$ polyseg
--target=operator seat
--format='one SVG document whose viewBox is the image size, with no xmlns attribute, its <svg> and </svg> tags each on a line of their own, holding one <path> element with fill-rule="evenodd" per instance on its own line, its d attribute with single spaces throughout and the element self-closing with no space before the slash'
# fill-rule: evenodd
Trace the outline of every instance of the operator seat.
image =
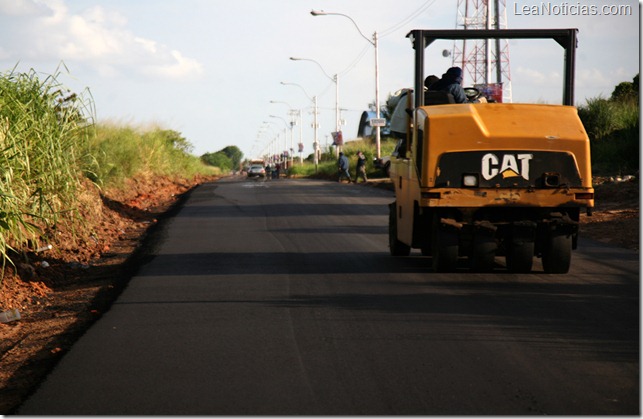
<svg viewBox="0 0 643 419">
<path fill-rule="evenodd" d="M 424 94 L 424 105 L 426 106 L 444 104 L 454 104 L 455 102 L 453 95 L 447 92 L 443 91 L 426 91 Z"/>
</svg>

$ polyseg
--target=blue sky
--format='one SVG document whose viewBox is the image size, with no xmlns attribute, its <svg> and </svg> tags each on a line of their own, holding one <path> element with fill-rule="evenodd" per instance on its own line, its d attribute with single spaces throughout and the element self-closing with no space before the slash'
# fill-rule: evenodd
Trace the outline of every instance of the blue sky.
<svg viewBox="0 0 643 419">
<path fill-rule="evenodd" d="M 346 125 L 342 127 L 345 139 L 355 139 L 360 115 L 375 98 L 374 49 L 347 18 L 340 16 L 311 16 L 312 9 L 349 15 L 367 37 L 379 32 L 380 102 L 400 88 L 412 85 L 413 51 L 405 35 L 412 29 L 455 29 L 458 0 L 101 0 L 0 0 L 0 72 L 35 70 L 45 76 L 54 73 L 62 61 L 70 71 L 59 76 L 59 81 L 76 92 L 89 88 L 95 104 L 97 120 L 136 125 L 156 124 L 178 131 L 193 144 L 196 156 L 236 144 L 248 158 L 261 153 L 272 141 L 289 147 L 290 134 L 284 134 L 290 108 L 302 109 L 304 154 L 312 152 L 313 133 L 310 97 L 317 96 L 319 109 L 319 138 L 322 146 L 331 141 L 330 133 L 335 130 L 335 84 L 325 76 L 339 74 L 339 102 Z M 608 97 L 617 83 L 630 80 L 639 72 L 640 50 L 640 29 L 639 3 L 631 1 L 506 1 L 508 28 L 579 28 L 576 74 L 576 104 L 600 95 Z M 560 103 L 562 87 L 562 49 L 552 42 L 520 40 L 509 43 L 512 101 Z M 451 60 L 440 55 L 443 49 L 453 49 L 451 41 L 429 47 L 428 71 L 440 75 L 451 65 Z M 630 5 L 632 14 L 580 16 L 580 6 L 597 8 L 600 14 L 604 5 Z M 313 61 L 291 61 L 289 57 L 305 58 Z M 299 126 L 293 141 L 299 142 Z"/>
</svg>

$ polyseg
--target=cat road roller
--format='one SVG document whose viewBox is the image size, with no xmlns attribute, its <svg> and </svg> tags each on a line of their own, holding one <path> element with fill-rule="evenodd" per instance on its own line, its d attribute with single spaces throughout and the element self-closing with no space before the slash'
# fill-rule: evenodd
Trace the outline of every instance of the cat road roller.
<svg viewBox="0 0 643 419">
<path fill-rule="evenodd" d="M 481 30 L 413 30 L 408 35 L 415 49 L 414 106 L 410 106 L 406 140 L 401 141 L 391 157 L 390 176 L 395 188 L 395 201 L 389 205 L 389 245 L 392 256 L 408 256 L 413 248 L 430 257 L 435 271 L 446 272 L 464 268 L 479 272 L 491 271 L 505 262 L 508 271 L 524 273 L 532 270 L 534 258 L 541 258 L 545 273 L 568 273 L 572 252 L 577 246 L 581 209 L 590 215 L 594 204 L 594 190 L 592 184 L 589 139 L 573 105 L 574 70 L 577 29 L 487 29 Z M 483 99 L 478 103 L 455 103 L 448 93 L 425 91 L 424 86 L 425 49 L 436 39 L 458 40 L 465 39 L 551 39 L 564 48 L 563 105 L 501 103 Z"/>
</svg>

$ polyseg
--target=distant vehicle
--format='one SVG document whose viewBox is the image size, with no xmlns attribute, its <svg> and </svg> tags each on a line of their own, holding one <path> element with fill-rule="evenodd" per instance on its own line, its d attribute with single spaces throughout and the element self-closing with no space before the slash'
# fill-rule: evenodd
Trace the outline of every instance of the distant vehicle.
<svg viewBox="0 0 643 419">
<path fill-rule="evenodd" d="M 370 137 L 375 135 L 375 128 L 371 126 L 371 120 L 376 118 L 376 112 L 372 111 L 363 111 L 359 121 L 357 137 L 359 138 Z M 381 135 L 387 136 L 390 135 L 390 121 L 386 120 L 386 126 L 381 127 Z"/>
<path fill-rule="evenodd" d="M 251 165 L 247 172 L 248 177 L 262 177 L 262 178 L 266 176 L 266 172 L 264 167 L 261 165 Z"/>
</svg>

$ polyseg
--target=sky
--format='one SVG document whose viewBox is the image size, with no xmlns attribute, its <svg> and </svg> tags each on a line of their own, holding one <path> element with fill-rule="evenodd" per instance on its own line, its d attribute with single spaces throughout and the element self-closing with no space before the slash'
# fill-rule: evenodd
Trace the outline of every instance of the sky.
<svg viewBox="0 0 643 419">
<path fill-rule="evenodd" d="M 0 73 L 36 71 L 43 79 L 56 73 L 57 80 L 72 91 L 90 96 L 94 103 L 97 121 L 136 126 L 159 126 L 180 132 L 193 146 L 192 154 L 212 153 L 234 144 L 250 159 L 272 151 L 303 142 L 305 156 L 313 152 L 313 98 L 318 99 L 318 138 L 322 147 L 332 143 L 331 132 L 336 131 L 335 104 L 338 90 L 344 141 L 356 138 L 360 116 L 375 99 L 375 49 L 372 42 L 374 32 L 378 34 L 380 104 L 400 88 L 413 86 L 413 50 L 406 36 L 411 29 L 455 29 L 458 23 L 458 4 L 465 5 L 466 0 L 16 0 L 0 0 Z M 616 84 L 632 79 L 640 70 L 640 6 L 635 1 L 518 1 L 506 0 L 506 24 L 508 28 L 578 28 L 575 104 L 583 106 L 588 98 L 609 97 Z M 551 40 L 512 40 L 508 44 L 512 102 L 562 103 L 563 50 Z M 454 41 L 438 41 L 427 48 L 427 72 L 440 75 L 453 64 L 444 50 L 454 52 Z M 301 116 L 290 135 L 290 123 L 297 110 Z M 323 10 L 333 15 L 313 16 L 310 10 Z"/>
</svg>

